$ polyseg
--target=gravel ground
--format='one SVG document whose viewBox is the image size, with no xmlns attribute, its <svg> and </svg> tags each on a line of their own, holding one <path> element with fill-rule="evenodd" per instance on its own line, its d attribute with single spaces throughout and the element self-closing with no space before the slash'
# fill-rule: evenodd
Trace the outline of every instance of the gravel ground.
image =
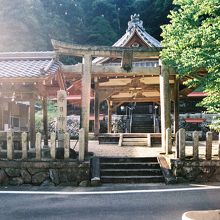
<svg viewBox="0 0 220 220">
<path fill-rule="evenodd" d="M 99 144 L 98 141 L 90 140 L 89 143 L 89 152 L 93 152 L 95 156 L 119 157 L 149 157 L 158 156 L 161 152 L 161 147 L 136 147 L 124 146 L 120 147 L 115 144 Z M 200 142 L 200 146 L 199 151 L 200 157 L 203 158 L 205 154 L 205 142 L 203 141 L 204 142 Z M 188 155 L 192 155 L 192 142 L 187 142 L 186 153 L 187 157 Z M 213 141 L 213 156 L 217 155 L 218 153 L 218 143 L 217 141 Z M 71 141 L 71 146 L 75 145 L 76 141 Z M 75 150 L 78 151 L 78 149 L 79 145 L 77 143 Z M 173 152 L 175 151 L 175 147 L 173 147 Z"/>
</svg>

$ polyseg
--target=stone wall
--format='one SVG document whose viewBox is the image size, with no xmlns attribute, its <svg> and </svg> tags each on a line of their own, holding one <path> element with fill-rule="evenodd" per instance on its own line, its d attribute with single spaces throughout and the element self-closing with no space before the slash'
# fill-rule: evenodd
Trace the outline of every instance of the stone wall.
<svg viewBox="0 0 220 220">
<path fill-rule="evenodd" d="M 72 186 L 88 186 L 90 178 L 90 163 L 88 162 L 79 163 L 78 161 L 44 161 L 40 162 L 36 161 L 30 161 L 26 162 L 22 161 L 0 161 L 0 185 L 20 185 L 24 184 L 37 185 L 43 185 L 48 186 L 52 185 L 55 186 L 59 185 Z"/>
<path fill-rule="evenodd" d="M 187 160 L 171 159 L 171 169 L 173 174 L 176 178 L 178 183 L 179 182 L 207 182 L 220 182 L 220 160 L 209 160 L 211 161 L 203 160 L 196 161 L 194 160 Z"/>
</svg>

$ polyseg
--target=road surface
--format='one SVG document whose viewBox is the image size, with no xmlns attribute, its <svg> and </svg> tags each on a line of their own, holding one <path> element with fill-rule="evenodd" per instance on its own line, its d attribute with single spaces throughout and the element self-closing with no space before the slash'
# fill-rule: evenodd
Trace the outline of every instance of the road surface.
<svg viewBox="0 0 220 220">
<path fill-rule="evenodd" d="M 34 191 L 26 190 L 28 191 L 15 190 L 0 188 L 0 218 L 5 220 L 10 219 L 49 219 L 53 220 L 58 219 L 95 220 L 100 219 L 107 220 L 111 220 L 115 219 L 120 220 L 172 220 L 181 219 L 182 214 L 187 211 L 192 210 L 220 209 L 220 186 L 207 187 L 205 186 L 192 188 L 191 186 L 175 187 L 176 186 L 168 187 L 164 186 L 154 189 L 158 187 L 142 187 L 141 189 L 137 189 L 137 187 L 131 187 L 127 190 L 114 190 L 115 186 L 104 188 L 103 192 L 99 187 L 97 192 L 95 188 L 92 189 L 86 188 L 80 190 L 76 188 L 73 190 L 70 188 L 58 188 L 59 190 L 46 190 L 34 188 Z"/>
</svg>

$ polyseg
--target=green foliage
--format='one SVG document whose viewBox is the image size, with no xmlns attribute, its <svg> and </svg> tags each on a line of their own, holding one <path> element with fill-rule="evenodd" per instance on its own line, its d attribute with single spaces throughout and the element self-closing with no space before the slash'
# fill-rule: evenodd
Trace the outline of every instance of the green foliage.
<svg viewBox="0 0 220 220">
<path fill-rule="evenodd" d="M 127 24 L 130 19 L 130 14 L 139 13 L 144 23 L 146 30 L 156 38 L 160 39 L 160 25 L 167 23 L 167 15 L 172 6 L 171 0 L 84 0 L 15 0 L 11 1 L 5 0 L 0 0 L 1 9 L 0 10 L 0 51 L 9 51 L 52 50 L 50 39 L 52 38 L 72 43 L 86 44 L 109 45 L 113 44 L 124 33 L 127 28 Z"/>
<path fill-rule="evenodd" d="M 53 102 L 52 101 L 48 101 L 48 123 L 52 122 L 57 116 L 57 109 Z M 44 111 L 40 110 L 35 113 L 35 126 L 37 131 L 42 131 L 43 129 L 43 112 Z M 41 103 L 38 104 L 41 106 Z"/>
<path fill-rule="evenodd" d="M 189 87 L 194 87 L 202 86 L 208 95 L 208 97 L 203 100 L 201 104 L 206 107 L 208 112 L 220 113 L 220 34 L 220 4 L 219 0 L 174 0 L 174 4 L 177 6 L 176 10 L 173 10 L 169 16 L 171 23 L 162 27 L 163 31 L 162 36 L 165 39 L 161 42 L 165 48 L 162 52 L 162 58 L 165 64 L 169 65 L 174 67 L 180 75 L 182 77 L 188 76 L 189 80 L 186 82 Z M 215 125 L 211 127 L 219 130 L 219 127 Z M 204 71 L 208 72 L 205 75 L 199 74 Z M 218 121 L 220 125 L 219 118 Z"/>
</svg>

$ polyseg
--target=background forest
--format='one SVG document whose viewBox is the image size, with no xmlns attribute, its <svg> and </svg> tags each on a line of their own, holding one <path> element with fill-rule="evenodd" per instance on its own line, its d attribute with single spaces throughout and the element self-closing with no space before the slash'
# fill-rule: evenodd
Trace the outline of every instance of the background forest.
<svg viewBox="0 0 220 220">
<path fill-rule="evenodd" d="M 127 28 L 127 23 L 130 19 L 130 14 L 138 13 L 143 21 L 146 31 L 159 40 L 161 40 L 160 36 L 161 32 L 160 25 L 168 23 L 167 15 L 172 8 L 172 0 L 9 0 L 0 0 L 1 9 L 0 10 L 0 52 L 7 51 L 11 51 L 52 50 L 50 40 L 52 38 L 68 42 L 83 44 L 111 45 L 124 33 Z"/>
</svg>

